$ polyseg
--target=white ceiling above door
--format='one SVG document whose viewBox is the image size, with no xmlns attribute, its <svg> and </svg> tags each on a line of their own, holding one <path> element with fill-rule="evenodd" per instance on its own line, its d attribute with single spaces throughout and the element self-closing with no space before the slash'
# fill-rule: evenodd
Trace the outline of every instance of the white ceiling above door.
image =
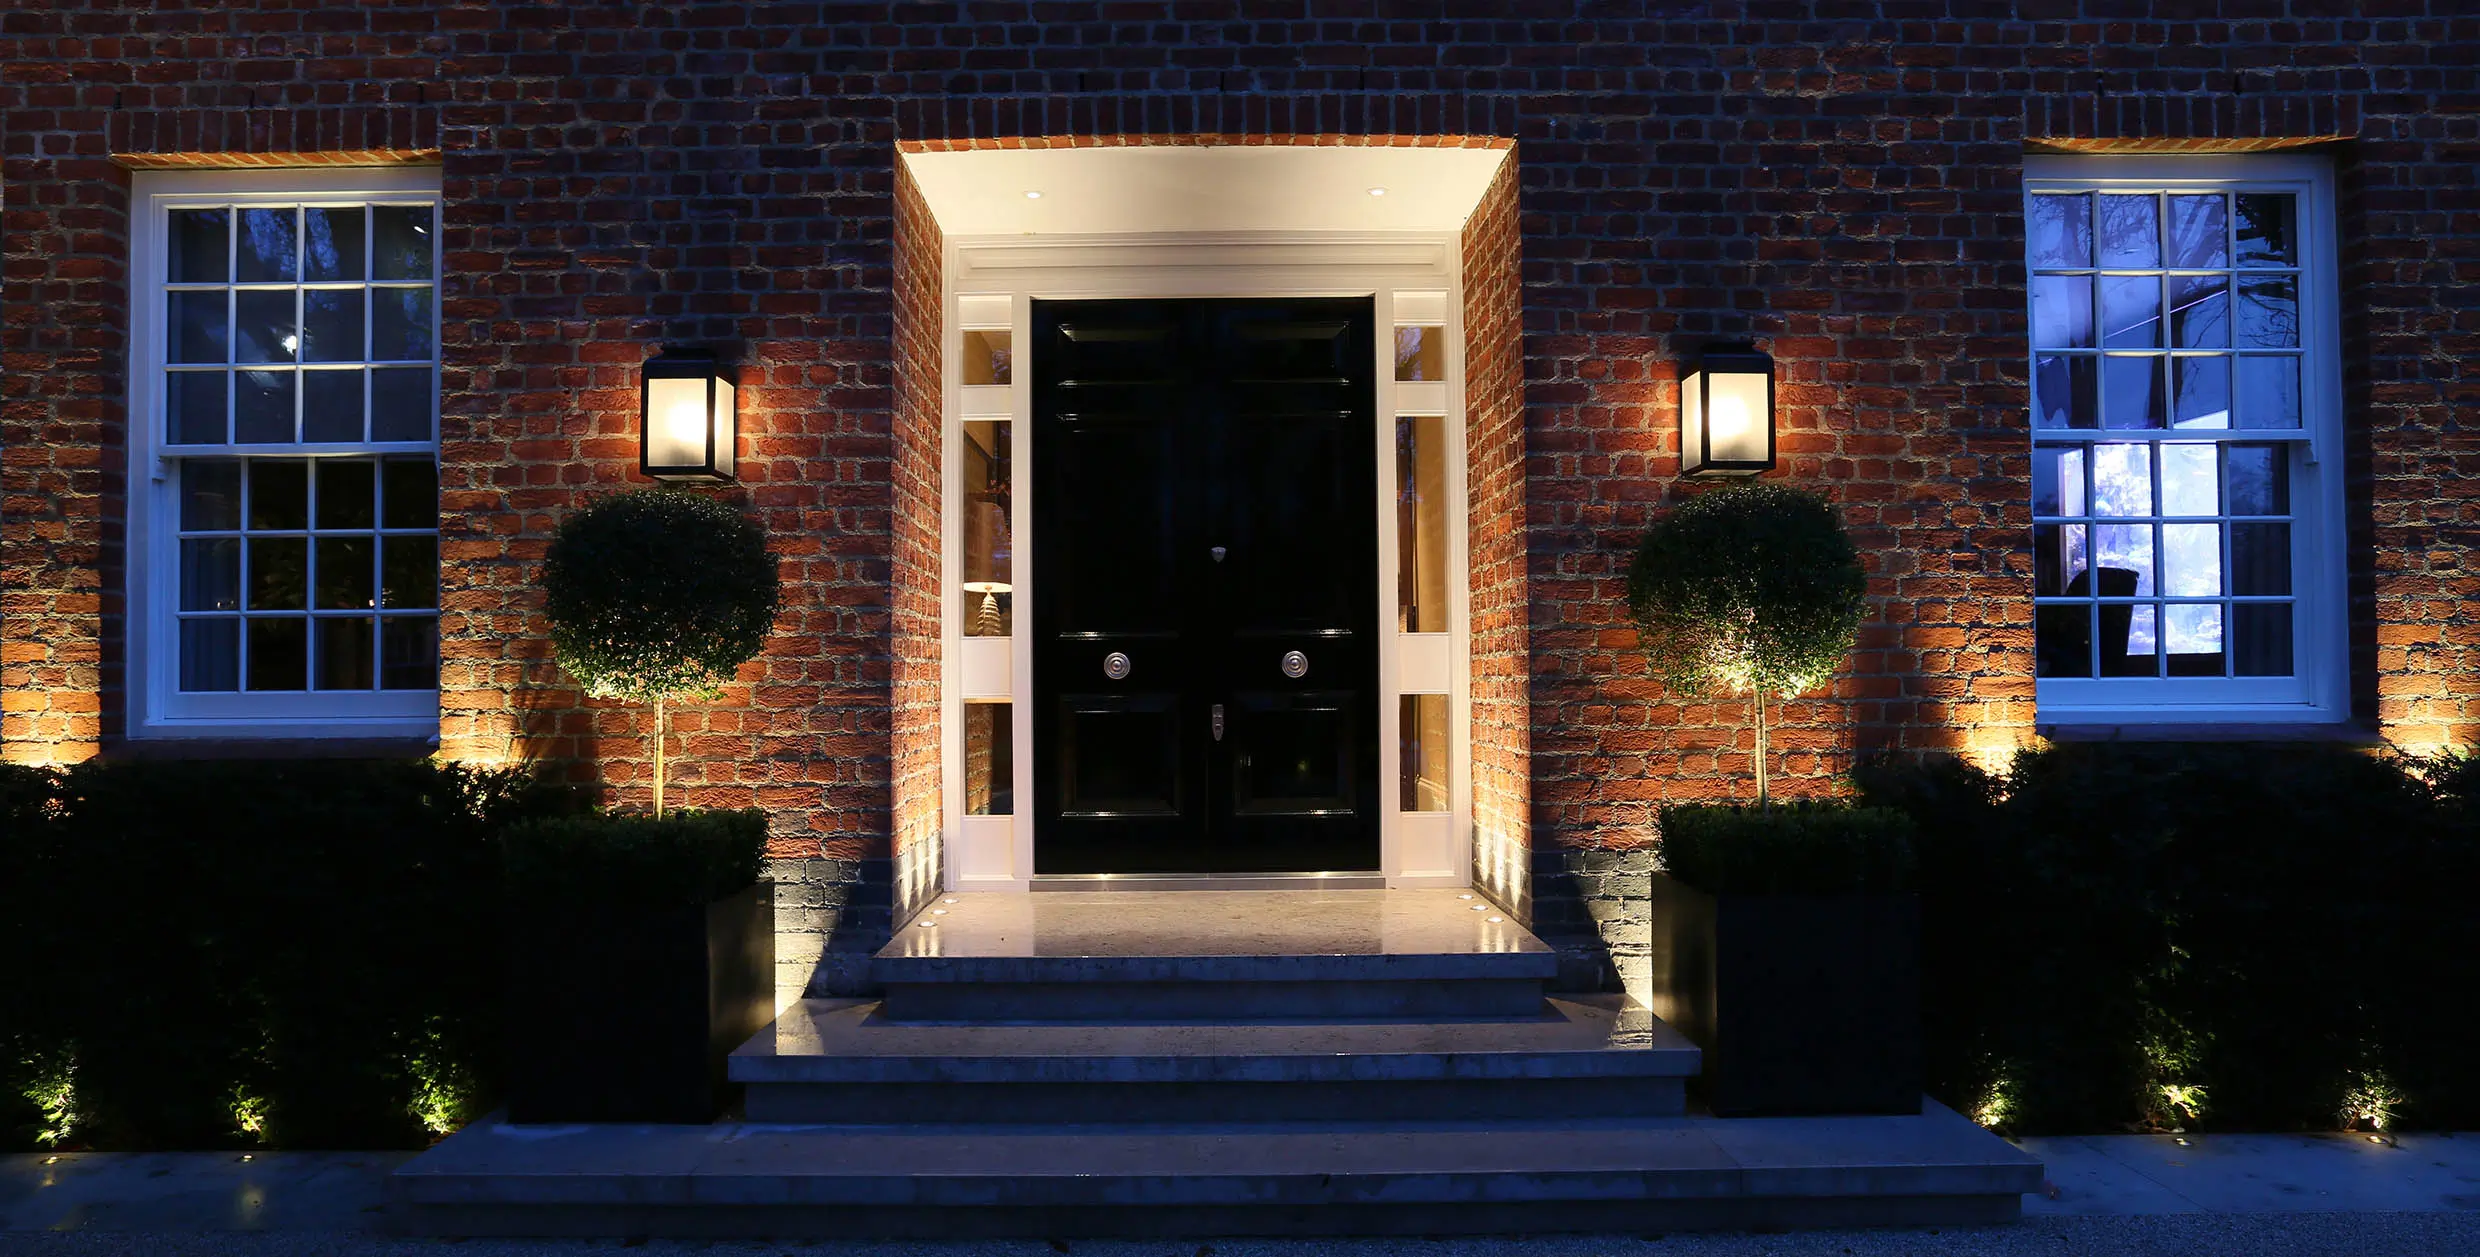
<svg viewBox="0 0 2480 1257">
<path fill-rule="evenodd" d="M 953 236 L 1229 232 L 1450 232 L 1461 229 L 1510 149 L 1338 146 L 1227 145 L 1219 146 L 1118 146 L 1064 149 L 1005 149 L 902 154 L 943 233 Z"/>
</svg>

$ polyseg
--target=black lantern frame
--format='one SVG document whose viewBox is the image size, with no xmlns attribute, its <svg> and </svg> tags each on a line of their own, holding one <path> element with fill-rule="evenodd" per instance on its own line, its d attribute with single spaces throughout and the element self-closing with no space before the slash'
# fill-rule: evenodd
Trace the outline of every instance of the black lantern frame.
<svg viewBox="0 0 2480 1257">
<path fill-rule="evenodd" d="M 1701 351 L 1682 377 L 1680 431 L 1683 476 L 1740 476 L 1757 474 L 1773 469 L 1777 461 L 1777 436 L 1774 362 L 1771 357 L 1745 342 L 1710 346 Z M 1718 456 L 1714 446 L 1712 416 L 1716 377 L 1762 375 L 1764 382 L 1762 413 L 1751 416 L 1751 422 L 1762 425 L 1764 437 L 1763 457 Z"/>
<path fill-rule="evenodd" d="M 736 477 L 737 416 L 736 372 L 707 349 L 669 349 L 645 361 L 641 368 L 640 425 L 640 472 L 649 478 L 668 481 L 733 481 Z M 702 432 L 696 439 L 686 437 L 682 404 L 703 402 L 693 414 Z"/>
</svg>

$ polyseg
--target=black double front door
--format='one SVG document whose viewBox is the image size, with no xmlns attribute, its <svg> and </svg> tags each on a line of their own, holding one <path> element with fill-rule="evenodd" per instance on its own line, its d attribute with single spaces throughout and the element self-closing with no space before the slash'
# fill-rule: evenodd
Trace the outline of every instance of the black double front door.
<svg viewBox="0 0 2480 1257">
<path fill-rule="evenodd" d="M 1372 302 L 1365 298 L 1035 302 L 1033 306 L 1033 553 L 1035 872 L 1205 874 L 1370 870 L 1378 866 L 1376 505 Z"/>
</svg>

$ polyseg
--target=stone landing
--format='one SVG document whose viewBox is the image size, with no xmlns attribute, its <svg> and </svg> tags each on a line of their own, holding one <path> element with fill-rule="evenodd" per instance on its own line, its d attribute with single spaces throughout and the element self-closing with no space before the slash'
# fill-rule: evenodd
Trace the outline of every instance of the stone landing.
<svg viewBox="0 0 2480 1257">
<path fill-rule="evenodd" d="M 2042 1178 L 2038 1162 L 1942 1108 L 1911 1117 L 1721 1120 L 1685 1113 L 1685 1082 L 1699 1070 L 1699 1050 L 1626 996 L 1545 996 L 1556 956 L 1486 900 L 1455 890 L 972 893 L 943 897 L 872 959 L 884 1000 L 803 1000 L 732 1056 L 731 1077 L 746 1085 L 746 1113 L 707 1127 L 475 1125 L 405 1166 L 394 1179 L 395 1218 L 422 1234 L 919 1237 L 1288 1234 L 1415 1234 L 1992 1222 L 2012 1219 Z"/>
</svg>

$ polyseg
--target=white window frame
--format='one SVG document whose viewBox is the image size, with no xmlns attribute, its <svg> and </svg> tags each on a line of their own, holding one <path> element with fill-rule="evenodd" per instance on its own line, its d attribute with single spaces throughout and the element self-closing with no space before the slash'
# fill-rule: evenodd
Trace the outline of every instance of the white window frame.
<svg viewBox="0 0 2480 1257">
<path fill-rule="evenodd" d="M 181 692 L 178 685 L 178 464 L 186 457 L 438 455 L 436 402 L 432 440 L 422 442 L 293 443 L 281 446 L 231 444 L 174 455 L 166 448 L 163 388 L 169 212 L 181 208 L 352 201 L 363 198 L 401 203 L 427 197 L 438 214 L 441 185 L 437 168 L 336 168 L 330 169 L 139 172 L 133 178 L 129 283 L 131 340 L 126 431 L 129 452 L 126 574 L 128 736 L 134 739 L 435 739 L 439 725 L 439 690 Z M 439 352 L 440 276 L 435 272 L 432 304 L 434 357 Z M 437 366 L 434 360 L 432 397 L 437 398 Z"/>
<path fill-rule="evenodd" d="M 2332 723 L 2347 718 L 2347 617 L 2338 272 L 2332 162 L 2312 153 L 2227 155 L 2029 156 L 2024 170 L 2027 223 L 2030 197 L 2040 192 L 2290 192 L 2297 195 L 2301 328 L 2301 425 L 2297 432 L 2248 434 L 2298 444 L 2302 452 L 2292 463 L 2293 588 L 2298 610 L 2294 623 L 2293 676 L 2286 678 L 2036 678 L 2037 721 L 2050 726 Z M 2127 430 L 2130 440 L 2176 440 L 2178 430 Z M 2021 243 L 2026 260 L 2027 342 L 2030 328 L 2030 239 Z M 2046 435 L 2028 422 L 2027 448 Z M 2025 360 L 2028 382 L 2036 351 L 2028 346 Z"/>
</svg>

